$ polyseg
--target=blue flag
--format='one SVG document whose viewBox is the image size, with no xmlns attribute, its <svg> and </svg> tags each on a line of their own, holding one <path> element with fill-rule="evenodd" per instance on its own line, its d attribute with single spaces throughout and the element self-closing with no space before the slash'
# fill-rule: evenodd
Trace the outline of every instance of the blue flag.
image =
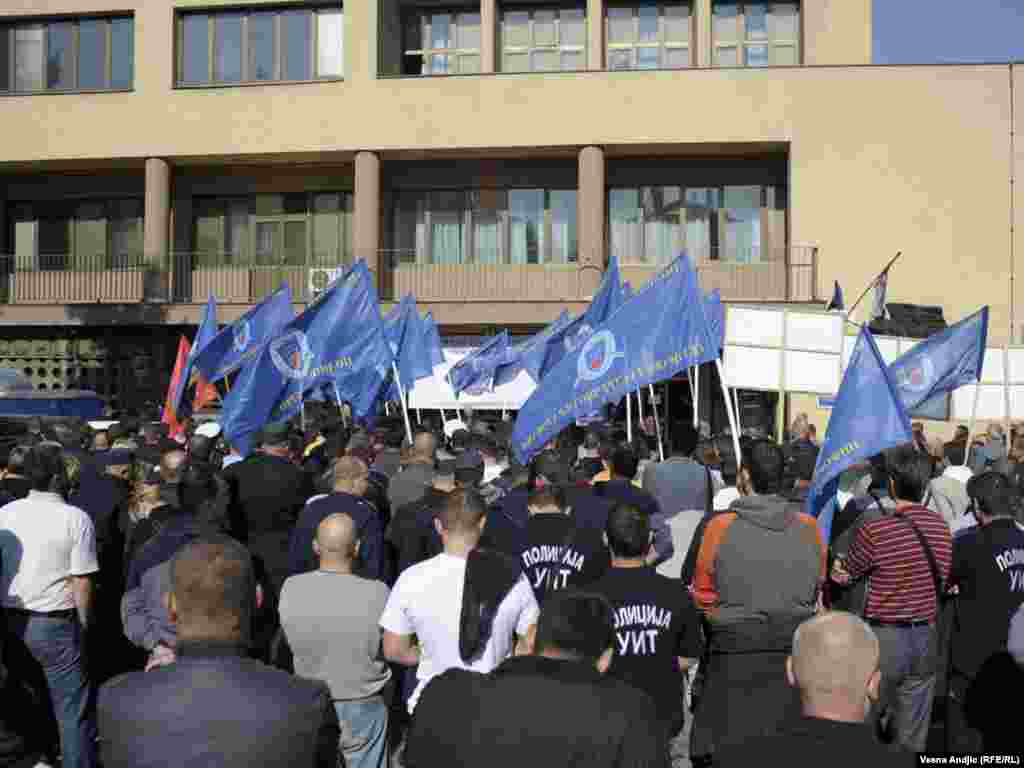
<svg viewBox="0 0 1024 768">
<path fill-rule="evenodd" d="M 523 369 L 537 382 L 540 378 L 540 371 L 543 365 L 547 350 L 547 345 L 551 338 L 571 321 L 571 316 L 567 310 L 563 310 L 560 316 L 552 323 L 536 334 L 520 342 L 512 347 L 509 355 L 510 359 L 509 363 L 498 367 L 495 374 L 495 385 L 498 386 L 513 381 Z"/>
<path fill-rule="evenodd" d="M 845 304 L 842 290 L 838 281 L 834 281 L 834 291 L 833 296 L 826 308 L 826 311 L 845 311 Z"/>
<path fill-rule="evenodd" d="M 599 288 L 587 310 L 581 315 L 552 334 L 546 347 L 545 359 L 539 370 L 539 375 L 535 380 L 539 382 L 554 369 L 566 354 L 574 351 L 592 332 L 594 328 L 604 322 L 626 303 L 619 272 L 617 261 L 613 255 Z"/>
<path fill-rule="evenodd" d="M 635 294 L 631 285 L 630 281 L 625 281 L 622 286 L 623 301 L 628 301 L 632 299 Z"/>
<path fill-rule="evenodd" d="M 463 391 L 473 395 L 479 394 L 492 388 L 496 369 L 509 361 L 510 350 L 509 334 L 506 329 L 456 363 L 448 372 L 448 380 L 456 396 Z"/>
<path fill-rule="evenodd" d="M 909 412 L 917 409 L 931 399 L 951 392 L 963 385 L 981 380 L 987 338 L 989 307 L 984 308 L 943 331 L 920 342 L 890 365 L 889 369 L 904 407 Z"/>
<path fill-rule="evenodd" d="M 207 348 L 217 333 L 217 305 L 215 297 L 211 295 L 206 306 L 199 326 L 188 356 L 185 368 L 177 382 L 173 397 L 172 406 L 175 412 L 181 417 L 188 409 L 182 409 L 182 401 L 187 390 L 192 381 L 192 375 L 197 369 L 196 361 L 199 353 Z"/>
<path fill-rule="evenodd" d="M 416 380 L 432 375 L 432 365 L 427 355 L 420 319 L 416 307 L 415 301 L 411 295 L 408 295 L 384 317 L 384 327 L 388 342 L 394 356 L 402 387 L 407 392 L 412 388 Z M 401 397 L 396 383 L 392 381 L 385 398 L 389 400 L 397 400 Z"/>
<path fill-rule="evenodd" d="M 280 289 L 269 296 L 234 322 L 226 326 L 202 349 L 195 356 L 195 365 L 209 382 L 215 382 L 227 376 L 255 357 L 261 349 L 262 344 L 277 334 L 285 325 L 293 320 L 291 290 L 286 283 Z"/>
<path fill-rule="evenodd" d="M 432 313 L 428 311 L 422 320 L 423 334 L 426 346 L 427 359 L 429 359 L 432 368 L 444 363 L 444 359 L 441 342 L 437 326 L 434 320 Z"/>
<path fill-rule="evenodd" d="M 724 348 L 725 320 L 725 309 L 722 303 L 719 289 L 715 289 L 705 297 L 705 311 L 711 334 L 716 341 L 719 352 Z"/>
<path fill-rule="evenodd" d="M 565 427 L 577 419 L 588 415 L 606 403 L 616 401 L 639 387 L 669 378 L 679 371 L 717 358 L 718 352 L 704 313 L 704 298 L 689 260 L 683 255 L 638 291 L 635 297 L 605 322 L 597 326 L 576 351 L 564 356 L 542 381 L 518 414 L 512 438 L 512 448 L 518 460 L 525 464 Z"/>
<path fill-rule="evenodd" d="M 894 381 L 866 325 L 861 331 L 839 389 L 808 493 L 807 506 L 809 514 L 817 517 L 828 500 L 835 495 L 842 472 L 889 448 L 911 442 L 912 434 L 908 415 L 901 401 Z M 824 515 L 819 520 L 819 529 L 827 543 L 830 537 L 831 515 Z"/>
<path fill-rule="evenodd" d="M 285 326 L 279 334 L 263 346 L 258 356 L 243 369 L 223 404 L 223 428 L 229 442 L 246 455 L 251 449 L 252 435 L 265 425 L 285 421 L 299 412 L 306 390 L 322 390 L 325 385 L 335 390 L 339 398 L 351 402 L 354 416 L 361 417 L 370 412 L 392 366 L 393 357 L 385 336 L 376 292 L 365 262 L 361 261 L 349 269 L 303 313 Z"/>
</svg>

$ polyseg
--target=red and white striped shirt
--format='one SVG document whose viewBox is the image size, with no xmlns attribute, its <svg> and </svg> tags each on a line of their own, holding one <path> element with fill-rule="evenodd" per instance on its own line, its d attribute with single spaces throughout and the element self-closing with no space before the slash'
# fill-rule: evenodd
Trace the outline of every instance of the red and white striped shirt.
<svg viewBox="0 0 1024 768">
<path fill-rule="evenodd" d="M 934 622 L 936 615 L 936 598 L 934 581 L 928 559 L 917 536 L 908 522 L 891 513 L 861 525 L 849 552 L 846 566 L 852 580 L 867 575 L 871 577 L 864 618 L 884 623 L 895 623 L 930 620 Z M 927 541 L 935 558 L 944 585 L 949 577 L 952 555 L 952 539 L 949 527 L 939 514 L 920 506 L 903 504 L 898 511 L 913 521 Z"/>
</svg>

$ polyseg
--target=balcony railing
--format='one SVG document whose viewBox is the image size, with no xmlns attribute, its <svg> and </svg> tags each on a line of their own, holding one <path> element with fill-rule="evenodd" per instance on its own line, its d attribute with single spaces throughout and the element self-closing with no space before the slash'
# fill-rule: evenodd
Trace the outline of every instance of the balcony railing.
<svg viewBox="0 0 1024 768">
<path fill-rule="evenodd" d="M 48 255 L 31 263 L 16 257 L 0 257 L 0 302 L 12 304 L 157 303 L 202 303 L 212 294 L 222 303 L 256 303 L 287 281 L 294 302 L 307 302 L 345 267 L 342 259 L 320 259 L 318 264 L 268 264 L 232 263 L 231 255 L 172 253 L 166 268 L 150 263 L 138 255 L 87 259 Z M 534 264 L 410 264 L 413 253 L 381 251 L 377 289 L 384 300 L 396 300 L 409 292 L 422 302 L 549 302 L 589 300 L 578 263 Z M 818 247 L 789 245 L 763 254 L 691 253 L 704 291 L 719 289 L 724 300 L 736 302 L 819 302 L 817 291 Z M 663 266 L 620 258 L 622 278 L 639 287 Z"/>
</svg>

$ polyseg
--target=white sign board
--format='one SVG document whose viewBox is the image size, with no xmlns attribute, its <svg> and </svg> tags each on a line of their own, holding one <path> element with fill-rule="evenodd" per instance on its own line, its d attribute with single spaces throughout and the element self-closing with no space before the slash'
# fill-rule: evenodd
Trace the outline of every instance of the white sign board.
<svg viewBox="0 0 1024 768">
<path fill-rule="evenodd" d="M 446 361 L 435 367 L 433 376 L 417 380 L 409 395 L 409 408 L 434 409 L 456 409 L 469 406 L 476 410 L 518 410 L 532 394 L 536 386 L 529 374 L 522 370 L 513 381 L 479 395 L 460 394 L 457 398 L 447 380 L 446 376 L 450 368 L 469 353 L 469 349 L 454 350 L 446 347 L 443 351 Z"/>
</svg>

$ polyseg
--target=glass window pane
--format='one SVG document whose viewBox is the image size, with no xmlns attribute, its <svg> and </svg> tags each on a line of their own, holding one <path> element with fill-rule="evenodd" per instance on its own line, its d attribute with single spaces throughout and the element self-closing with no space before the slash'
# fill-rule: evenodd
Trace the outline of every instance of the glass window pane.
<svg viewBox="0 0 1024 768">
<path fill-rule="evenodd" d="M 111 87 L 125 89 L 133 87 L 134 49 L 134 19 L 126 18 L 111 20 Z"/>
<path fill-rule="evenodd" d="M 715 66 L 724 67 L 734 67 L 739 66 L 738 49 L 733 45 L 728 47 L 715 47 Z"/>
<path fill-rule="evenodd" d="M 72 71 L 72 29 L 70 23 L 49 23 L 47 27 L 47 88 L 61 90 L 73 88 Z"/>
<path fill-rule="evenodd" d="M 219 258 L 224 250 L 223 215 L 222 201 L 214 200 L 197 201 L 195 217 L 195 249 L 197 253 L 202 255 L 201 264 L 214 264 L 219 263 Z"/>
<path fill-rule="evenodd" d="M 529 14 L 526 12 L 506 12 L 503 18 L 503 45 L 509 47 L 524 47 L 529 46 L 530 42 L 529 27 Z"/>
<path fill-rule="evenodd" d="M 581 46 L 585 44 L 585 16 L 583 11 L 579 9 L 570 9 L 561 11 L 560 18 L 560 43 L 563 45 L 579 45 Z"/>
<path fill-rule="evenodd" d="M 742 263 L 754 263 L 761 260 L 761 236 L 760 213 L 762 190 L 760 186 L 750 187 L 726 187 L 724 192 L 725 224 L 725 249 L 721 259 Z"/>
<path fill-rule="evenodd" d="M 318 32 L 318 56 L 317 73 L 318 77 L 343 77 L 343 15 L 341 11 L 331 11 L 322 11 L 317 14 Z"/>
<path fill-rule="evenodd" d="M 607 9 L 608 25 L 608 42 L 621 44 L 634 42 L 633 8 L 612 7 Z"/>
<path fill-rule="evenodd" d="M 642 201 L 644 224 L 644 253 L 645 261 L 660 264 L 666 264 L 682 249 L 682 229 L 680 221 L 681 205 L 681 190 L 677 187 L 651 187 L 642 189 Z"/>
<path fill-rule="evenodd" d="M 656 69 L 659 65 L 658 47 L 637 47 L 637 69 Z"/>
<path fill-rule="evenodd" d="M 280 222 L 256 222 L 254 232 L 255 264 L 272 264 L 278 262 Z"/>
<path fill-rule="evenodd" d="M 533 20 L 533 46 L 552 46 L 556 44 L 555 18 L 556 16 L 556 11 L 534 11 Z"/>
<path fill-rule="evenodd" d="M 460 14 L 457 18 L 457 45 L 460 50 L 479 50 L 481 45 L 480 28 L 480 14 Z"/>
<path fill-rule="evenodd" d="M 10 29 L 7 27 L 0 26 L 0 91 L 5 91 L 9 90 L 11 86 L 10 79 L 9 55 L 10 51 Z"/>
<path fill-rule="evenodd" d="M 313 263 L 317 265 L 332 266 L 342 263 L 342 254 L 340 248 L 340 207 L 341 198 L 340 194 L 319 194 L 314 197 L 313 233 Z"/>
<path fill-rule="evenodd" d="M 542 262 L 544 250 L 544 190 L 510 190 L 508 194 L 509 208 L 510 264 L 538 264 Z"/>
<path fill-rule="evenodd" d="M 773 41 L 796 41 L 799 37 L 799 13 L 797 4 L 786 4 L 774 3 L 769 18 L 769 35 Z"/>
<path fill-rule="evenodd" d="M 459 72 L 463 74 L 474 74 L 480 72 L 480 56 L 477 54 L 471 54 L 467 55 L 461 55 L 458 57 L 459 63 Z"/>
<path fill-rule="evenodd" d="M 142 208 L 141 201 L 135 200 L 121 200 L 115 202 L 112 207 L 112 215 L 110 225 L 110 266 L 114 268 L 128 268 L 138 263 L 142 250 L 142 232 L 141 224 Z"/>
<path fill-rule="evenodd" d="M 746 32 L 746 38 L 749 40 L 766 40 L 768 36 L 767 6 L 764 4 L 754 3 L 750 3 L 744 6 L 744 13 Z"/>
<path fill-rule="evenodd" d="M 609 191 L 609 233 L 610 255 L 614 255 L 622 263 L 642 263 L 641 241 L 642 235 L 641 229 L 639 201 L 639 189 L 614 189 Z"/>
<path fill-rule="evenodd" d="M 469 193 L 472 231 L 472 248 L 469 261 L 473 263 L 488 264 L 504 263 L 503 251 L 502 219 L 507 207 L 505 192 L 498 190 L 484 189 Z"/>
<path fill-rule="evenodd" d="M 573 263 L 577 261 L 577 230 L 576 226 L 577 208 L 577 194 L 575 190 L 561 190 L 550 192 L 550 205 L 552 216 L 552 263 Z"/>
<path fill-rule="evenodd" d="M 560 67 L 561 71 L 577 71 L 585 68 L 585 63 L 583 51 L 569 51 L 561 53 Z"/>
<path fill-rule="evenodd" d="M 254 211 L 256 216 L 268 216 L 280 214 L 284 212 L 284 204 L 282 195 L 274 194 L 265 194 L 263 195 L 257 195 L 255 199 Z"/>
<path fill-rule="evenodd" d="M 690 42 L 691 22 L 688 5 L 665 5 L 662 10 L 662 24 L 664 32 L 664 41 L 669 42 Z"/>
<path fill-rule="evenodd" d="M 430 47 L 434 49 L 447 49 L 451 47 L 450 42 L 450 16 L 446 14 L 436 14 L 431 16 L 430 20 L 431 38 L 431 43 Z"/>
<path fill-rule="evenodd" d="M 531 71 L 537 72 L 556 71 L 560 68 L 560 59 L 558 51 L 536 51 L 531 54 Z"/>
<path fill-rule="evenodd" d="M 40 27 L 16 28 L 14 33 L 15 55 L 15 90 L 20 91 L 31 91 L 42 90 L 44 86 L 43 50 L 44 34 L 44 29 Z"/>
<path fill-rule="evenodd" d="M 311 11 L 299 10 L 297 11 L 286 11 L 281 13 L 281 34 L 284 47 L 282 67 L 282 80 L 311 80 L 311 48 L 312 44 L 311 35 Z"/>
<path fill-rule="evenodd" d="M 738 7 L 733 4 L 715 4 L 713 15 L 713 36 L 715 42 L 733 42 L 739 40 L 738 15 Z"/>
<path fill-rule="evenodd" d="M 717 240 L 717 230 L 713 223 L 713 218 L 717 215 L 713 209 L 717 207 L 716 201 L 711 200 L 710 190 L 697 188 L 688 188 L 686 192 L 685 204 L 686 212 L 685 248 L 693 260 L 698 261 L 709 260 L 712 256 L 712 242 Z"/>
<path fill-rule="evenodd" d="M 651 5 L 642 5 L 637 8 L 638 18 L 638 39 L 642 42 L 657 42 L 658 38 L 658 7 Z"/>
<path fill-rule="evenodd" d="M 456 264 L 463 263 L 463 245 L 462 226 L 465 208 L 465 196 L 462 192 L 445 191 L 429 192 L 428 207 L 430 222 L 430 252 L 432 264 Z"/>
<path fill-rule="evenodd" d="M 503 57 L 502 71 L 507 72 L 525 72 L 529 70 L 529 54 L 525 53 L 505 53 Z"/>
<path fill-rule="evenodd" d="M 85 90 L 96 89 L 101 89 L 106 86 L 105 75 L 105 39 L 107 22 L 104 20 L 88 19 L 80 22 L 79 26 L 78 71 L 78 87 Z"/>
<path fill-rule="evenodd" d="M 189 14 L 184 17 L 183 22 L 184 32 L 183 49 L 182 53 L 183 65 L 182 82 L 189 84 L 204 83 L 208 81 L 209 70 L 208 30 L 209 18 L 206 14 Z"/>
<path fill-rule="evenodd" d="M 680 68 L 686 68 L 690 66 L 690 55 L 689 48 L 664 48 L 664 60 L 663 67 L 675 69 Z"/>
<path fill-rule="evenodd" d="M 91 269 L 102 269 L 106 267 L 107 241 L 107 228 L 106 213 L 101 203 L 89 203 L 77 206 L 74 229 L 74 265 L 80 268 Z"/>
<path fill-rule="evenodd" d="M 242 15 L 237 13 L 219 13 L 214 18 L 214 80 L 218 82 L 240 82 L 242 75 Z"/>
<path fill-rule="evenodd" d="M 283 212 L 288 215 L 305 215 L 308 211 L 308 201 L 306 193 L 290 193 L 283 196 Z"/>
<path fill-rule="evenodd" d="M 795 66 L 799 64 L 798 48 L 794 45 L 777 45 L 772 47 L 771 64 L 777 66 Z"/>
<path fill-rule="evenodd" d="M 746 64 L 750 67 L 765 67 L 769 65 L 768 50 L 768 45 L 756 44 L 758 45 L 750 45 L 746 47 Z"/>
<path fill-rule="evenodd" d="M 65 256 L 70 254 L 70 222 L 68 216 L 62 211 L 55 209 L 40 211 L 38 231 L 38 252 L 42 255 L 58 255 Z"/>
<path fill-rule="evenodd" d="M 449 57 L 446 55 L 438 55 L 436 54 L 430 57 L 431 61 L 431 68 L 430 73 L 434 75 L 443 75 L 449 73 L 448 64 Z"/>
<path fill-rule="evenodd" d="M 628 70 L 633 68 L 633 49 L 614 49 L 608 51 L 608 66 L 610 70 Z"/>
<path fill-rule="evenodd" d="M 275 14 L 271 12 L 257 12 L 249 15 L 247 23 L 249 67 L 247 76 L 249 80 L 260 81 L 269 81 L 274 79 L 274 20 Z"/>
</svg>

